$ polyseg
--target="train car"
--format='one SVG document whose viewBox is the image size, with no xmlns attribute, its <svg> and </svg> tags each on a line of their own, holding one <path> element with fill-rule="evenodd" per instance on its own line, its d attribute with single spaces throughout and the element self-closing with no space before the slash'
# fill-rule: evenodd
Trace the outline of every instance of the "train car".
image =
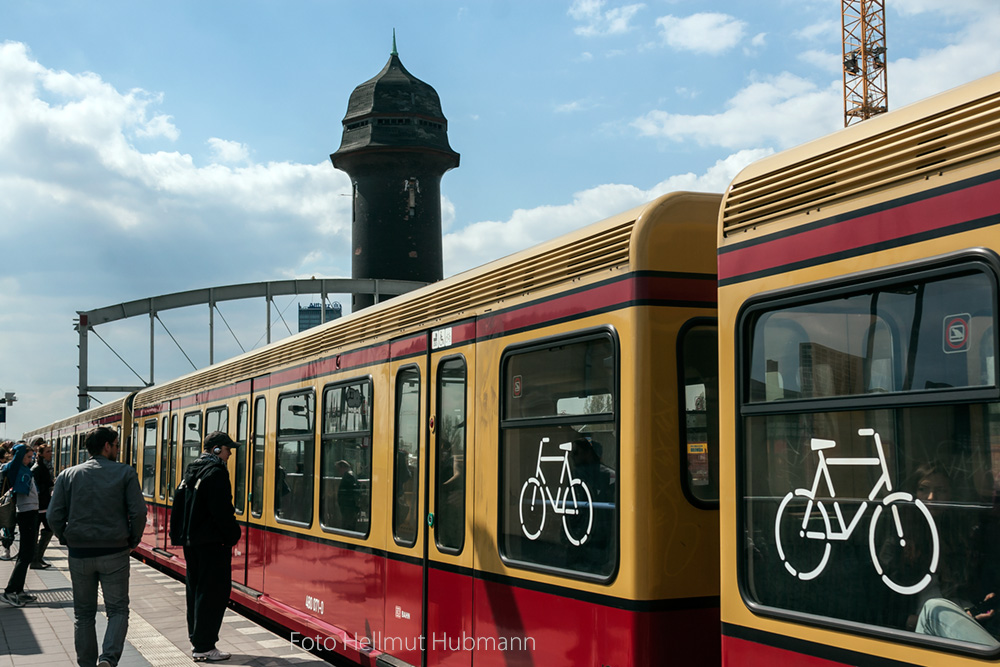
<svg viewBox="0 0 1000 667">
<path fill-rule="evenodd" d="M 739 174 L 725 194 L 718 231 L 722 462 L 721 487 L 723 665 L 927 665 L 969 666 L 1000 663 L 1000 576 L 997 482 L 1000 477 L 1000 388 L 997 383 L 1000 234 L 1000 75 L 994 75 L 758 162 Z"/>
<path fill-rule="evenodd" d="M 142 558 L 181 574 L 184 552 L 167 541 L 172 491 L 209 431 L 224 430 L 242 445 L 229 462 L 242 538 L 233 556 L 234 602 L 287 627 L 301 646 L 327 648 L 365 665 L 594 665 L 636 667 L 675 661 L 684 665 L 719 664 L 717 347 L 715 229 L 721 196 L 677 192 L 589 227 L 197 372 L 136 393 L 133 404 L 136 466 L 153 517 L 138 552 Z"/>
<path fill-rule="evenodd" d="M 123 460 L 130 461 L 133 445 L 131 435 L 132 413 L 131 407 L 134 392 L 107 403 L 26 433 L 22 437 L 29 439 L 37 434 L 43 436 L 53 449 L 53 466 L 57 474 L 67 467 L 86 461 L 90 456 L 85 447 L 84 437 L 88 431 L 100 426 L 108 427 L 117 431 L 122 444 L 121 450 Z"/>
</svg>

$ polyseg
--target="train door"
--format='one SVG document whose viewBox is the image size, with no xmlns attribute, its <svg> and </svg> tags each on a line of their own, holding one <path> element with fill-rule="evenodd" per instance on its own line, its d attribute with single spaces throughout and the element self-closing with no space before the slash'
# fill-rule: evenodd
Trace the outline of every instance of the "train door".
<svg viewBox="0 0 1000 667">
<path fill-rule="evenodd" d="M 428 511 L 425 523 L 428 531 L 425 565 L 425 602 L 427 663 L 447 667 L 469 667 L 474 654 L 454 638 L 473 637 L 473 580 L 468 574 L 473 568 L 471 526 L 471 460 L 472 448 L 467 442 L 474 422 L 475 322 L 469 322 L 432 331 L 429 364 L 430 415 L 428 419 L 427 494 Z"/>
<path fill-rule="evenodd" d="M 385 636 L 394 638 L 394 644 L 388 652 L 412 665 L 422 665 L 423 641 L 424 564 L 426 539 L 425 520 L 426 458 L 427 334 L 392 341 L 390 348 L 390 371 L 393 413 L 388 510 L 390 532 L 386 566 Z"/>
<path fill-rule="evenodd" d="M 232 457 L 233 477 L 233 501 L 236 517 L 241 529 L 241 538 L 233 550 L 232 569 L 232 580 L 238 584 L 246 585 L 246 560 L 249 525 L 247 518 L 249 514 L 247 499 L 247 464 L 250 457 L 248 450 L 248 441 L 250 410 L 250 398 L 242 398 L 237 404 L 235 424 L 236 430 L 234 440 L 238 445 Z"/>
<path fill-rule="evenodd" d="M 244 528 L 243 555 L 244 573 L 242 577 L 233 573 L 238 582 L 242 579 L 243 584 L 254 591 L 264 591 L 264 569 L 266 556 L 265 503 L 268 485 L 265 480 L 267 465 L 267 429 L 268 401 L 266 393 L 270 383 L 269 374 L 252 379 L 249 396 L 249 445 L 248 454 L 249 482 L 246 486 L 248 511 Z"/>
</svg>

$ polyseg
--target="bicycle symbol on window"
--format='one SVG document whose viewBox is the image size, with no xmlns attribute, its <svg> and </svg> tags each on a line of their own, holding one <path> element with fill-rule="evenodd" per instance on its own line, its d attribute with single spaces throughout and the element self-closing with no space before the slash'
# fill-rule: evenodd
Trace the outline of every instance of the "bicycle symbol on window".
<svg viewBox="0 0 1000 667">
<path fill-rule="evenodd" d="M 593 514 L 592 495 L 586 483 L 578 477 L 573 477 L 569 457 L 573 444 L 569 442 L 558 445 L 564 454 L 560 456 L 543 456 L 543 446 L 551 440 L 545 436 L 540 442 L 535 475 L 526 480 L 521 490 L 519 508 L 522 531 L 528 539 L 535 540 L 540 536 L 544 528 L 547 512 L 547 506 L 551 505 L 553 513 L 563 515 L 563 528 L 568 539 L 575 547 L 584 544 L 588 538 L 593 524 Z M 542 462 L 563 462 L 558 486 L 554 496 L 542 470 Z M 585 515 L 586 521 L 569 520 L 569 517 Z"/>
<path fill-rule="evenodd" d="M 927 506 L 907 492 L 893 492 L 885 455 L 879 434 L 871 428 L 860 428 L 857 434 L 863 437 L 873 437 L 877 453 L 875 458 L 841 458 L 827 457 L 823 451 L 836 447 L 836 441 L 816 438 L 810 440 L 811 449 L 817 453 L 819 462 L 811 489 L 799 488 L 786 494 L 778 508 L 775 520 L 775 535 L 777 551 L 788 572 L 802 581 L 808 581 L 820 575 L 828 563 L 831 550 L 831 542 L 848 540 L 871 504 L 884 486 L 885 495 L 878 504 L 874 504 L 869 529 L 869 547 L 872 564 L 886 586 L 901 594 L 914 594 L 924 589 L 930 582 L 938 566 L 939 554 L 939 539 L 934 520 Z M 892 580 L 880 562 L 879 547 L 876 543 L 880 519 L 885 515 L 891 517 L 894 527 L 894 537 L 901 547 L 906 545 L 903 522 L 900 518 L 900 507 L 913 505 L 928 525 L 931 542 L 931 556 L 928 571 L 915 584 L 905 585 Z M 882 471 L 869 494 L 847 525 L 829 472 L 830 466 L 878 466 Z M 792 563 L 786 550 L 791 544 L 782 544 L 783 531 L 786 536 L 824 543 L 821 557 L 815 566 L 800 567 Z M 782 523 L 800 521 L 788 509 L 791 501 L 796 498 L 807 500 L 799 529 L 791 526 L 782 531 Z M 822 480 L 824 479 L 830 495 L 825 499 L 816 498 Z M 836 529 L 825 501 L 832 500 Z M 815 530 L 816 521 L 821 522 L 822 530 Z"/>
</svg>

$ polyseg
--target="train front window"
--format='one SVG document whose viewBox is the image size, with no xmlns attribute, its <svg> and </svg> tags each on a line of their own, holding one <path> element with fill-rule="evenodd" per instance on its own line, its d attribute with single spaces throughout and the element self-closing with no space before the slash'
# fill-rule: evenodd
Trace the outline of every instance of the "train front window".
<svg viewBox="0 0 1000 667">
<path fill-rule="evenodd" d="M 807 614 L 813 622 L 854 622 L 873 628 L 907 632 L 918 642 L 957 640 L 970 652 L 1000 652 L 1000 611 L 977 619 L 964 612 L 994 593 L 1000 602 L 1000 514 L 994 500 L 1000 475 L 1000 415 L 996 377 L 996 279 L 989 269 L 977 263 L 956 268 L 922 271 L 903 278 L 873 280 L 871 284 L 792 297 L 748 310 L 743 322 L 745 344 L 740 477 L 743 548 L 741 555 L 742 590 L 749 602 L 769 610 Z"/>
<path fill-rule="evenodd" d="M 618 363 L 615 342 L 611 335 L 602 333 L 576 339 L 508 351 L 502 361 L 502 397 L 500 474 L 500 551 L 506 561 L 531 568 L 560 570 L 568 574 L 596 578 L 609 578 L 617 565 L 617 492 L 618 462 L 617 401 Z"/>
<path fill-rule="evenodd" d="M 718 420 L 718 337 L 715 324 L 691 326 L 679 338 L 679 369 L 682 375 L 681 410 L 681 435 L 680 439 L 683 481 L 689 498 L 699 506 L 717 508 L 718 498 L 719 425 Z"/>
</svg>

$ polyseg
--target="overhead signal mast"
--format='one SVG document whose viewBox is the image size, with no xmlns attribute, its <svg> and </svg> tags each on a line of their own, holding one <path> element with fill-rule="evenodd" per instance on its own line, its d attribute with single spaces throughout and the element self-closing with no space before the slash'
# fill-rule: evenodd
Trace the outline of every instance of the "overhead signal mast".
<svg viewBox="0 0 1000 667">
<path fill-rule="evenodd" d="M 842 0 L 844 104 L 844 127 L 888 111 L 886 63 L 885 0 Z"/>
</svg>

